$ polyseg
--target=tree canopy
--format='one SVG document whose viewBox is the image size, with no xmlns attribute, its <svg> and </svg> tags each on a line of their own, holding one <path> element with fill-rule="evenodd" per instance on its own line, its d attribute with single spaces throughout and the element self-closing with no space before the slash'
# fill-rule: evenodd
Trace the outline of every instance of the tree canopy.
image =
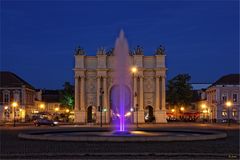
<svg viewBox="0 0 240 160">
<path fill-rule="evenodd" d="M 168 81 L 167 88 L 167 102 L 172 106 L 178 106 L 178 107 L 182 106 L 186 106 L 190 105 L 192 99 L 193 93 L 191 84 L 189 84 L 189 82 L 191 78 L 191 76 L 187 74 L 180 74 L 178 75 L 172 79 Z"/>
<path fill-rule="evenodd" d="M 62 92 L 62 97 L 60 101 L 61 105 L 66 107 L 72 110 L 73 110 L 74 106 L 74 86 L 69 83 L 70 82 L 65 82 L 63 86 L 64 88 Z"/>
</svg>

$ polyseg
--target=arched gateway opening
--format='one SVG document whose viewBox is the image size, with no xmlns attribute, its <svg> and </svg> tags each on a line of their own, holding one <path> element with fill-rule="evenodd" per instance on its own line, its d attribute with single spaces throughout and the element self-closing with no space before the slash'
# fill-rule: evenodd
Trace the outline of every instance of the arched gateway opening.
<svg viewBox="0 0 240 160">
<path fill-rule="evenodd" d="M 144 117 L 146 123 L 151 123 L 155 122 L 155 117 L 153 113 L 153 107 L 152 106 L 148 106 L 145 108 Z"/>
<path fill-rule="evenodd" d="M 119 105 L 121 101 L 123 104 L 125 116 L 125 122 L 127 122 L 127 123 L 131 121 L 131 115 L 130 115 L 126 113 L 130 112 L 131 104 L 131 91 L 129 87 L 125 85 L 122 89 L 123 89 L 123 95 L 124 93 L 123 99 L 120 99 L 120 89 L 119 85 L 115 85 L 111 87 L 109 96 L 110 106 L 110 123 L 118 123 L 119 121 L 120 110 L 120 106 Z"/>
<path fill-rule="evenodd" d="M 96 121 L 96 108 L 93 106 L 89 106 L 87 109 L 87 122 L 90 123 L 95 123 Z"/>
</svg>

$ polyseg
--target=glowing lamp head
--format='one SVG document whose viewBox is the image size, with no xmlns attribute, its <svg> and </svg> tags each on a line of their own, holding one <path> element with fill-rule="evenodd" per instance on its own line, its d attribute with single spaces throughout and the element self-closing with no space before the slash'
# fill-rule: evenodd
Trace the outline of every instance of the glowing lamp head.
<svg viewBox="0 0 240 160">
<path fill-rule="evenodd" d="M 55 109 L 56 112 L 60 110 L 59 109 L 58 107 L 56 108 Z"/>
<path fill-rule="evenodd" d="M 45 108 L 45 105 L 44 104 L 40 104 L 40 108 L 43 109 Z"/>
<path fill-rule="evenodd" d="M 135 110 L 132 108 L 130 108 L 130 112 L 133 112 Z"/>
<path fill-rule="evenodd" d="M 132 67 L 131 69 L 132 73 L 136 73 L 137 71 L 137 67 Z"/>
<path fill-rule="evenodd" d="M 8 106 L 5 106 L 4 109 L 7 110 L 8 108 Z"/>
<path fill-rule="evenodd" d="M 12 105 L 13 107 L 17 107 L 18 105 L 18 103 L 17 102 L 13 102 Z"/>
<path fill-rule="evenodd" d="M 226 104 L 227 107 L 231 107 L 232 106 L 232 102 L 231 101 L 227 101 Z"/>
<path fill-rule="evenodd" d="M 202 104 L 201 107 L 203 109 L 207 108 L 206 104 Z"/>
<path fill-rule="evenodd" d="M 186 109 L 183 107 L 181 107 L 180 110 L 183 111 Z"/>
<path fill-rule="evenodd" d="M 71 111 L 68 109 L 66 109 L 66 113 L 69 113 Z"/>
<path fill-rule="evenodd" d="M 175 109 L 171 109 L 171 112 L 175 112 Z"/>
</svg>

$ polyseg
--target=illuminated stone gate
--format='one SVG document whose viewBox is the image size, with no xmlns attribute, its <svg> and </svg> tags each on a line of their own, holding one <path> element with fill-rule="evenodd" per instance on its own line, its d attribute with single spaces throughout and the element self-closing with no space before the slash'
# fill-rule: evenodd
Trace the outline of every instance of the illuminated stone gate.
<svg viewBox="0 0 240 160">
<path fill-rule="evenodd" d="M 111 109 L 110 94 L 111 89 L 114 85 L 113 74 L 114 55 L 112 51 L 107 52 L 103 49 L 99 49 L 96 56 L 87 56 L 82 48 L 77 48 L 75 56 L 75 66 L 74 70 L 75 74 L 75 122 L 78 123 L 85 124 L 91 122 L 96 123 L 100 123 L 100 110 L 98 109 L 100 105 L 100 88 L 104 93 L 102 96 L 102 106 L 103 104 L 102 120 L 103 124 L 111 122 L 113 113 Z M 158 123 L 166 123 L 165 93 L 165 85 L 166 73 L 164 49 L 162 47 L 158 48 L 154 56 L 144 56 L 143 51 L 139 46 L 134 52 L 129 54 L 130 58 L 130 62 L 129 63 L 137 68 L 137 73 L 131 73 L 132 77 L 129 87 L 131 92 L 131 106 L 130 106 L 132 113 L 131 118 L 134 123 L 145 123 L 150 121 L 149 116 L 150 114 L 151 121 Z M 131 72 L 130 67 L 128 72 Z"/>
</svg>

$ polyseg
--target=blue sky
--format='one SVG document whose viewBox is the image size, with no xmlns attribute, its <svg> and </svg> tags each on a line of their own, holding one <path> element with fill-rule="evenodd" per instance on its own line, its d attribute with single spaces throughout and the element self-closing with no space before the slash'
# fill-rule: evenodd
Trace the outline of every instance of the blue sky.
<svg viewBox="0 0 240 160">
<path fill-rule="evenodd" d="M 15 1 L 5 1 L 1 0 L 1 70 L 6 70 L 14 72 L 23 78 L 37 88 L 50 88 L 52 89 L 61 88 L 64 81 L 68 81 L 73 82 L 74 50 L 78 45 L 82 46 L 86 51 L 88 55 L 95 55 L 98 48 L 103 46 L 107 49 L 114 47 L 115 40 L 118 35 L 121 28 L 123 28 L 129 43 L 131 50 L 138 45 L 144 46 L 144 55 L 153 55 L 156 48 L 161 44 L 165 45 L 167 52 L 167 65 L 168 69 L 167 78 L 170 79 L 180 73 L 189 73 L 192 77 L 192 82 L 213 82 L 223 75 L 231 73 L 239 73 L 239 3 L 237 0 L 209 1 L 146 1 L 119 1 L 115 2 L 107 1 Z"/>
</svg>

